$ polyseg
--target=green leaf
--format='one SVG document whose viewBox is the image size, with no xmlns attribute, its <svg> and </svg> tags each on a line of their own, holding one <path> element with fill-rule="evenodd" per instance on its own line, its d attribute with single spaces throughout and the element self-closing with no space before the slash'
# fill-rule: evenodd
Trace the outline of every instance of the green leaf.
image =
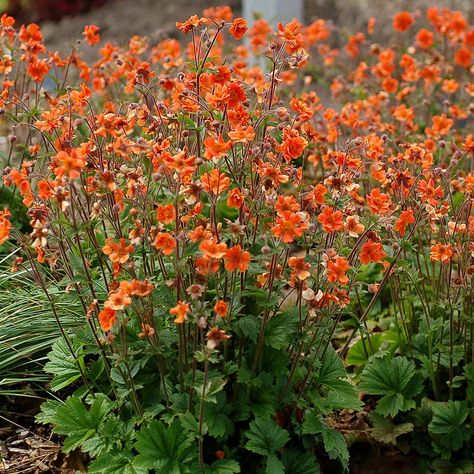
<svg viewBox="0 0 474 474">
<path fill-rule="evenodd" d="M 271 419 L 257 418 L 250 423 L 250 430 L 246 434 L 248 441 L 245 446 L 248 450 L 264 456 L 269 456 L 276 453 L 280 449 L 289 441 L 289 433 L 284 429 L 276 425 L 275 421 Z"/>
<path fill-rule="evenodd" d="M 297 330 L 298 326 L 298 320 L 297 313 L 293 311 L 287 311 L 271 318 L 268 322 L 265 333 L 265 344 L 276 349 L 282 349 L 288 347 L 293 335 Z"/>
<path fill-rule="evenodd" d="M 225 393 L 221 392 L 216 397 L 217 404 L 210 403 L 206 403 L 204 413 L 204 421 L 208 429 L 208 434 L 216 438 L 225 438 L 233 432 L 233 421 L 225 414 L 229 412 L 229 405 L 226 401 Z"/>
<path fill-rule="evenodd" d="M 349 351 L 345 360 L 348 365 L 352 365 L 359 366 L 365 365 L 371 356 L 377 352 L 380 348 L 382 344 L 383 340 L 383 333 L 377 333 L 370 336 L 359 339 L 356 343 L 352 345 Z"/>
<path fill-rule="evenodd" d="M 464 375 L 466 379 L 467 383 L 466 396 L 467 400 L 470 402 L 471 406 L 474 404 L 474 364 L 469 364 L 464 367 Z"/>
<path fill-rule="evenodd" d="M 206 474 L 229 474 L 240 473 L 240 467 L 238 463 L 234 460 L 228 459 L 221 459 L 223 460 L 218 460 L 214 462 L 211 466 L 206 466 L 205 471 Z"/>
<path fill-rule="evenodd" d="M 200 398 L 207 402 L 217 403 L 216 398 L 217 394 L 222 391 L 227 381 L 220 378 L 213 378 L 207 382 L 204 391 L 204 384 L 197 386 L 195 390 Z"/>
<path fill-rule="evenodd" d="M 118 474 L 147 474 L 149 469 L 141 467 L 134 462 L 134 458 L 130 453 L 112 452 L 100 457 L 92 462 L 88 466 L 88 473 L 93 474 L 107 474 L 111 473 Z"/>
<path fill-rule="evenodd" d="M 188 411 L 179 415 L 179 419 L 182 427 L 195 437 L 197 438 L 199 435 L 199 425 L 198 421 L 195 417 L 191 412 Z M 208 426 L 204 425 L 203 433 L 205 434 L 207 431 L 207 427 Z"/>
<path fill-rule="evenodd" d="M 266 474 L 283 474 L 285 473 L 285 469 L 283 464 L 277 456 L 278 455 L 272 454 L 267 457 L 266 471 Z"/>
<path fill-rule="evenodd" d="M 110 400 L 100 393 L 94 400 L 89 410 L 78 397 L 69 397 L 64 404 L 57 409 L 53 423 L 55 424 L 53 431 L 58 434 L 67 436 L 64 442 L 63 447 L 64 452 L 68 452 L 81 446 L 83 451 L 88 452 L 88 447 L 84 447 L 84 443 L 98 434 L 99 428 L 112 407 Z M 89 450 L 94 450 L 91 444 Z"/>
<path fill-rule="evenodd" d="M 346 374 L 343 363 L 338 355 L 332 347 L 328 347 L 325 354 L 321 361 L 321 366 L 318 372 L 317 380 L 320 385 L 325 385 L 331 387 L 333 382 L 338 382 L 342 377 L 346 377 Z"/>
<path fill-rule="evenodd" d="M 313 402 L 328 414 L 336 409 L 346 409 L 358 411 L 363 407 L 363 403 L 359 398 L 357 390 L 350 382 L 344 380 L 340 380 L 332 383 L 331 391 L 329 390 L 325 398 L 321 398 L 320 396 L 312 397 Z"/>
<path fill-rule="evenodd" d="M 367 365 L 361 374 L 361 380 L 359 386 L 360 390 L 370 395 L 383 395 L 377 404 L 376 411 L 381 415 L 394 417 L 401 411 L 408 411 L 416 406 L 413 397 L 420 393 L 422 386 L 420 378 L 416 372 L 416 368 L 414 362 L 404 357 L 391 358 L 385 357 L 383 358 L 372 358 Z"/>
<path fill-rule="evenodd" d="M 258 320 L 255 316 L 251 315 L 247 315 L 240 318 L 234 323 L 233 328 L 239 336 L 249 338 L 252 342 L 256 342 L 259 332 L 259 325 Z"/>
<path fill-rule="evenodd" d="M 301 453 L 293 449 L 286 449 L 282 456 L 282 462 L 285 468 L 285 472 L 289 474 L 320 474 L 320 467 L 314 455 L 310 453 Z"/>
<path fill-rule="evenodd" d="M 45 365 L 43 370 L 54 375 L 50 385 L 51 390 L 55 392 L 71 384 L 82 376 L 77 363 L 71 352 L 64 338 L 60 336 L 54 343 L 51 351 L 48 355 L 49 361 Z M 77 355 L 79 363 L 83 365 L 83 355 Z M 74 346 L 74 351 L 78 351 L 80 348 Z"/>
<path fill-rule="evenodd" d="M 56 400 L 47 400 L 41 404 L 41 411 L 36 415 L 35 419 L 37 423 L 46 424 L 54 424 L 56 419 L 56 415 L 58 410 L 62 405 L 62 403 Z"/>
<path fill-rule="evenodd" d="M 328 414 L 335 409 L 348 409 L 359 410 L 363 404 L 359 399 L 357 390 L 350 382 L 346 380 L 347 376 L 342 360 L 332 347 L 328 347 L 325 354 L 320 362 L 320 366 L 316 374 L 316 378 L 317 382 L 323 390 L 320 391 L 327 396 L 322 398 L 318 392 L 314 397 L 311 397 L 314 403 L 323 411 Z"/>
<path fill-rule="evenodd" d="M 397 437 L 412 432 L 415 426 L 411 423 L 402 423 L 397 425 L 393 423 L 388 419 L 373 412 L 369 416 L 369 417 L 373 427 L 369 431 L 371 437 L 380 443 L 396 445 Z"/>
<path fill-rule="evenodd" d="M 433 417 L 428 427 L 429 432 L 436 437 L 437 444 L 444 449 L 448 449 L 452 451 L 458 451 L 463 445 L 464 441 L 469 440 L 469 431 L 466 429 L 465 422 L 469 414 L 469 410 L 465 401 L 449 401 L 447 402 L 437 402 L 432 404 Z"/>
<path fill-rule="evenodd" d="M 137 460 L 138 465 L 150 469 L 154 469 L 158 472 L 165 474 L 171 473 L 181 474 L 188 473 L 190 465 L 197 462 L 197 450 L 194 444 L 193 435 L 183 428 L 176 418 L 171 425 L 167 426 L 160 422 L 155 420 L 151 422 L 148 426 L 144 426 L 136 435 L 137 442 L 133 445 L 139 453 Z"/>
<path fill-rule="evenodd" d="M 323 441 L 324 447 L 328 455 L 332 459 L 338 459 L 345 468 L 348 466 L 349 454 L 345 440 L 342 434 L 337 431 L 330 428 L 324 421 L 321 416 L 313 412 L 305 414 L 302 430 L 303 434 L 321 434 Z"/>
</svg>

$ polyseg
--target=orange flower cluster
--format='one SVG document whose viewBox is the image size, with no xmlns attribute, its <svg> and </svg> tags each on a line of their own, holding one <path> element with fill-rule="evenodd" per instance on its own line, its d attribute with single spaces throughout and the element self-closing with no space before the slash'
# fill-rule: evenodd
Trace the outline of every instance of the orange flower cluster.
<svg viewBox="0 0 474 474">
<path fill-rule="evenodd" d="M 0 105 L 16 121 L 9 142 L 13 164 L 3 169 L 3 182 L 21 195 L 32 227 L 22 244 L 32 256 L 70 277 L 77 271 L 56 263 L 70 253 L 80 257 L 91 288 L 90 300 L 100 299 L 96 279 L 103 279 L 98 320 L 103 331 L 111 331 L 135 312 L 142 334 L 155 335 L 152 313 L 157 307 L 178 325 L 193 323 L 204 331 L 212 314 L 216 325 L 205 333 L 213 348 L 228 337 L 220 328 L 236 315 L 246 295 L 268 292 L 269 305 L 277 294 L 273 313 L 277 313 L 289 287 L 310 317 L 333 316 L 352 303 L 350 296 L 363 283 L 358 276 L 377 273 L 382 286 L 400 259 L 410 260 L 421 278 L 432 278 L 434 265 L 440 267 L 442 285 L 455 279 L 467 288 L 472 284 L 474 224 L 474 135 L 468 126 L 472 121 L 474 29 L 460 12 L 430 7 L 425 14 L 402 11 L 393 16 L 392 26 L 403 47 L 374 43 L 380 24 L 371 18 L 366 32 L 355 32 L 344 43 L 336 28 L 319 19 L 306 26 L 295 20 L 273 28 L 264 18 L 257 19 L 249 30 L 244 18 L 235 18 L 230 7 L 215 7 L 176 24 L 189 43 L 167 38 L 156 42 L 135 35 L 124 49 L 109 43 L 101 45 L 98 62 L 90 64 L 81 59 L 79 47 L 65 57 L 45 49 L 40 26 L 32 24 L 15 29 L 14 19 L 4 15 L 1 20 L 0 41 L 9 52 L 0 59 L 0 73 L 4 76 Z M 316 94 L 311 64 L 321 64 L 323 78 L 330 86 L 331 104 Z M 0 244 L 7 244 L 11 228 L 8 209 L 0 213 Z M 88 24 L 82 34 L 91 47 L 101 42 L 98 26 Z M 271 75 L 262 70 L 250 54 L 271 57 Z M 26 143 L 18 144 L 15 129 L 24 125 L 30 131 Z M 68 88 L 41 90 L 47 77 Z M 155 287 L 173 295 L 172 303 L 156 297 Z M 375 295 L 381 288 L 371 280 L 367 285 Z M 71 67 L 80 81 L 69 85 Z"/>
</svg>

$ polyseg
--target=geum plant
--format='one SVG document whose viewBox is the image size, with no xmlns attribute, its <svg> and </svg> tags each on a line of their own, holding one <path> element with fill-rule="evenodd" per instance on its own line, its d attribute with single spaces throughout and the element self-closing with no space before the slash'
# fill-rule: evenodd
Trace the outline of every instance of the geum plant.
<svg viewBox="0 0 474 474">
<path fill-rule="evenodd" d="M 469 446 L 472 391 L 473 322 L 472 318 L 474 139 L 455 122 L 472 120 L 469 98 L 474 92 L 470 79 L 473 33 L 459 12 L 428 10 L 431 30 L 421 29 L 406 50 L 369 44 L 376 20 L 370 20 L 367 33 L 351 36 L 343 50 L 334 49 L 329 26 L 319 19 L 306 28 L 295 20 L 274 31 L 262 18 L 251 29 L 227 7 L 216 7 L 176 25 L 192 38 L 186 50 L 175 39 L 164 39 L 150 49 L 146 38 L 133 37 L 127 50 L 107 43 L 100 51 L 101 59 L 91 67 L 80 59 L 76 46 L 66 59 L 45 49 L 39 27 L 33 24 L 15 30 L 13 18 L 2 16 L 3 112 L 12 127 L 3 182 L 20 192 L 32 226 L 26 233 L 12 227 L 7 208 L 0 215 L 0 243 L 20 246 L 12 265 L 28 269 L 32 283 L 43 291 L 63 336 L 54 343 L 45 370 L 53 375 L 50 387 L 66 399 L 45 401 L 39 420 L 53 425 L 54 432 L 64 436 L 64 451 L 79 449 L 90 457 L 89 472 L 258 472 L 317 473 L 322 463 L 334 472 L 348 469 L 349 453 L 340 425 L 341 410 L 361 410 L 364 404 L 344 367 L 344 359 L 354 366 L 364 395 L 373 397 L 369 436 L 383 443 L 397 444 L 397 437 L 412 432 L 415 440 L 428 431 L 433 445 L 418 452 L 446 458 Z M 84 324 L 66 328 L 57 307 L 65 291 L 82 307 Z M 340 108 L 323 107 L 311 84 L 330 80 L 330 89 Z M 406 11 L 394 17 L 395 35 L 406 35 L 415 19 Z M 98 27 L 86 26 L 84 38 L 92 46 L 100 41 Z M 262 56 L 263 69 L 247 56 Z M 248 33 L 248 48 L 237 42 Z"/>
</svg>

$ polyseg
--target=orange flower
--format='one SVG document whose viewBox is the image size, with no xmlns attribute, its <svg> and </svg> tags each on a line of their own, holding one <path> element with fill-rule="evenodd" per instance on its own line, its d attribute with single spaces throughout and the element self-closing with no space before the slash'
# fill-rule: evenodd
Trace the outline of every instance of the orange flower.
<svg viewBox="0 0 474 474">
<path fill-rule="evenodd" d="M 394 108 L 393 114 L 398 121 L 411 123 L 413 121 L 414 117 L 414 111 L 412 107 L 408 107 L 404 104 L 402 104 Z"/>
<path fill-rule="evenodd" d="M 100 35 L 98 34 L 99 30 L 99 27 L 95 25 L 86 25 L 83 32 L 83 36 L 84 36 L 87 43 L 92 46 L 100 42 Z"/>
<path fill-rule="evenodd" d="M 196 15 L 192 15 L 189 19 L 184 22 L 176 22 L 176 27 L 184 33 L 188 33 L 189 32 L 194 28 L 198 27 L 206 22 L 206 18 L 200 18 Z"/>
<path fill-rule="evenodd" d="M 274 236 L 281 238 L 284 243 L 289 243 L 293 242 L 295 237 L 300 237 L 308 227 L 306 220 L 302 215 L 304 213 L 296 213 L 289 211 L 284 211 L 277 217 L 275 226 L 272 227 L 272 232 Z"/>
<path fill-rule="evenodd" d="M 187 314 L 190 310 L 189 304 L 185 303 L 187 302 L 178 301 L 178 304 L 174 307 L 169 310 L 169 311 L 171 315 L 175 315 L 176 317 L 174 321 L 177 324 L 183 324 L 186 319 L 187 321 Z"/>
<path fill-rule="evenodd" d="M 173 236 L 168 233 L 164 232 L 162 233 L 158 233 L 155 238 L 153 245 L 165 255 L 170 255 L 173 253 L 176 246 L 176 242 Z"/>
<path fill-rule="evenodd" d="M 214 310 L 217 316 L 222 317 L 222 318 L 226 316 L 228 311 L 228 307 L 227 303 L 223 300 L 220 300 L 216 302 L 214 306 Z"/>
<path fill-rule="evenodd" d="M 232 272 L 238 269 L 241 273 L 247 270 L 249 263 L 251 259 L 251 254 L 247 251 L 242 251 L 241 245 L 236 245 L 227 250 L 224 255 L 225 267 L 226 270 Z"/>
<path fill-rule="evenodd" d="M 238 126 L 233 130 L 228 133 L 229 138 L 233 141 L 237 143 L 239 142 L 243 143 L 247 143 L 255 138 L 255 132 L 252 126 L 242 127 Z"/>
<path fill-rule="evenodd" d="M 336 210 L 336 211 L 331 207 L 325 205 L 321 213 L 318 217 L 319 222 L 322 226 L 323 230 L 328 233 L 332 233 L 344 229 L 343 216 L 342 211 Z"/>
<path fill-rule="evenodd" d="M 349 278 L 346 276 L 346 272 L 350 267 L 348 260 L 345 258 L 337 255 L 334 259 L 330 259 L 327 263 L 327 278 L 329 282 L 333 283 L 337 282 L 343 285 L 345 285 L 349 282 Z"/>
<path fill-rule="evenodd" d="M 208 230 L 206 229 L 202 226 L 199 226 L 194 229 L 188 233 L 188 235 L 189 239 L 193 242 L 197 242 L 199 240 L 205 239 L 209 239 L 212 237 L 212 233 Z"/>
<path fill-rule="evenodd" d="M 247 22 L 242 18 L 237 18 L 233 21 L 232 25 L 229 30 L 230 33 L 235 39 L 240 40 L 244 35 L 248 29 L 247 24 Z"/>
<path fill-rule="evenodd" d="M 357 238 L 359 235 L 363 233 L 365 229 L 364 225 L 360 223 L 360 219 L 359 216 L 348 216 L 344 225 L 344 228 L 347 233 L 352 237 L 353 237 Z"/>
<path fill-rule="evenodd" d="M 101 328 L 104 331 L 109 331 L 112 327 L 116 320 L 116 312 L 114 309 L 108 308 L 104 308 L 103 310 L 99 312 L 98 317 Z"/>
<path fill-rule="evenodd" d="M 106 245 L 101 249 L 105 254 L 109 256 L 110 260 L 114 263 L 118 263 L 123 264 L 129 259 L 129 255 L 134 249 L 133 245 L 126 245 L 126 241 L 124 238 L 120 238 L 119 243 L 114 242 L 112 238 L 106 238 Z"/>
<path fill-rule="evenodd" d="M 74 179 L 80 177 L 80 171 L 86 166 L 85 160 L 78 150 L 73 149 L 68 153 L 64 151 L 60 151 L 54 158 L 54 161 L 58 164 L 54 169 L 55 174 L 61 177 L 67 175 L 70 179 Z"/>
<path fill-rule="evenodd" d="M 159 223 L 169 224 L 173 222 L 175 222 L 174 221 L 176 217 L 175 206 L 172 204 L 168 204 L 166 205 L 158 205 L 157 210 L 156 208 L 157 219 Z"/>
<path fill-rule="evenodd" d="M 394 229 L 402 236 L 404 236 L 406 228 L 407 225 L 415 223 L 415 219 L 414 215 L 413 210 L 409 209 L 410 210 L 403 211 L 395 224 Z"/>
<path fill-rule="evenodd" d="M 374 17 L 370 17 L 368 20 L 367 31 L 369 35 L 372 35 L 374 31 L 376 22 L 376 18 Z"/>
<path fill-rule="evenodd" d="M 48 73 L 50 71 L 50 67 L 46 61 L 40 60 L 33 60 L 29 65 L 27 71 L 28 73 L 35 82 L 41 82 Z"/>
<path fill-rule="evenodd" d="M 285 25 L 278 23 L 277 26 L 278 30 L 277 33 L 286 43 L 291 52 L 294 52 L 303 47 L 304 43 L 304 38 L 301 29 L 302 25 L 295 19 Z"/>
<path fill-rule="evenodd" d="M 382 244 L 369 239 L 362 247 L 360 252 L 359 259 L 363 264 L 367 264 L 371 262 L 376 263 L 380 262 L 387 255 L 383 249 Z"/>
<path fill-rule="evenodd" d="M 449 118 L 446 114 L 443 114 L 439 116 L 433 116 L 432 119 L 433 125 L 432 123 L 432 128 L 426 128 L 426 133 L 429 135 L 433 135 L 438 136 L 447 134 L 451 128 L 454 122 L 453 119 Z"/>
<path fill-rule="evenodd" d="M 312 190 L 306 197 L 306 200 L 311 203 L 314 207 L 324 204 L 325 200 L 325 194 L 326 196 L 328 190 L 327 189 L 323 184 L 317 184 Z"/>
<path fill-rule="evenodd" d="M 142 297 L 149 296 L 147 295 L 151 294 L 154 288 L 154 285 L 147 280 L 141 281 L 135 279 L 131 281 L 131 286 L 130 290 L 132 295 Z"/>
<path fill-rule="evenodd" d="M 220 343 L 230 339 L 231 335 L 226 335 L 225 331 L 216 327 L 213 327 L 206 335 L 207 339 L 207 346 L 210 350 L 214 350 L 218 347 Z"/>
<path fill-rule="evenodd" d="M 223 257 L 226 253 L 227 247 L 225 243 L 218 243 L 213 239 L 206 239 L 201 242 L 199 249 L 205 257 L 210 258 L 219 259 Z"/>
<path fill-rule="evenodd" d="M 8 240 L 11 228 L 11 224 L 8 218 L 11 215 L 8 209 L 5 208 L 4 211 L 0 211 L 0 246 Z"/>
<path fill-rule="evenodd" d="M 394 16 L 393 21 L 393 26 L 394 30 L 402 32 L 406 31 L 414 22 L 414 20 L 411 14 L 407 11 L 401 11 Z"/>
<path fill-rule="evenodd" d="M 423 201 L 427 201 L 431 206 L 437 206 L 439 198 L 442 198 L 444 194 L 443 190 L 441 186 L 435 186 L 434 180 L 432 178 L 427 181 L 422 179 L 418 184 L 418 190 L 420 194 Z"/>
<path fill-rule="evenodd" d="M 379 214 L 383 215 L 389 213 L 391 206 L 391 199 L 389 195 L 385 193 L 381 193 L 379 188 L 374 188 L 370 194 L 367 198 L 367 203 L 369 208 L 371 212 L 375 214 Z"/>
<path fill-rule="evenodd" d="M 278 215 L 281 215 L 283 212 L 288 211 L 296 212 L 300 210 L 300 205 L 293 196 L 287 196 L 279 195 L 275 207 Z"/>
<path fill-rule="evenodd" d="M 463 48 L 458 49 L 455 55 L 454 61 L 460 66 L 464 68 L 468 68 L 471 66 L 472 60 L 472 55 L 471 51 L 467 48 L 465 47 L 461 47 Z"/>
<path fill-rule="evenodd" d="M 212 169 L 210 173 L 206 173 L 201 176 L 201 181 L 203 189 L 207 192 L 216 195 L 220 194 L 226 189 L 227 189 L 230 183 L 230 179 L 223 173 L 221 173 L 216 169 Z"/>
<path fill-rule="evenodd" d="M 240 209 L 244 202 L 244 198 L 240 189 L 239 188 L 235 188 L 231 190 L 230 190 L 227 195 L 227 206 L 232 207 L 230 208 Z"/>
<path fill-rule="evenodd" d="M 299 133 L 295 130 L 289 130 L 285 129 L 283 136 L 283 141 L 280 148 L 285 158 L 288 162 L 301 156 L 307 145 L 307 141 L 303 138 L 299 136 Z"/>
<path fill-rule="evenodd" d="M 452 258 L 453 252 L 452 245 L 450 244 L 445 245 L 441 244 L 436 244 L 431 247 L 430 258 L 434 261 L 439 261 L 443 263 L 447 262 Z"/>
<path fill-rule="evenodd" d="M 205 152 L 204 154 L 205 158 L 209 160 L 213 158 L 220 158 L 226 156 L 228 151 L 231 149 L 232 145 L 231 141 L 224 141 L 220 134 L 217 140 L 213 136 L 209 136 L 204 139 Z"/>
<path fill-rule="evenodd" d="M 293 256 L 289 258 L 288 263 L 289 267 L 294 269 L 292 272 L 292 276 L 296 276 L 300 280 L 304 281 L 310 276 L 310 272 L 308 271 L 310 268 L 310 264 L 306 262 L 304 257 L 297 257 Z"/>
<path fill-rule="evenodd" d="M 196 271 L 201 275 L 206 275 L 215 273 L 219 270 L 220 266 L 220 259 L 209 258 L 205 256 L 200 257 L 196 258 L 195 263 Z"/>
<path fill-rule="evenodd" d="M 122 289 L 117 290 L 119 291 L 111 292 L 107 300 L 104 304 L 104 308 L 109 309 L 115 310 L 115 311 L 124 309 L 126 307 L 131 304 L 131 299 L 127 292 Z"/>
<path fill-rule="evenodd" d="M 427 49 L 431 47 L 432 46 L 434 41 L 434 37 L 433 33 L 426 29 L 422 28 L 423 29 L 420 29 L 416 37 L 416 41 L 419 47 L 423 49 Z"/>
</svg>

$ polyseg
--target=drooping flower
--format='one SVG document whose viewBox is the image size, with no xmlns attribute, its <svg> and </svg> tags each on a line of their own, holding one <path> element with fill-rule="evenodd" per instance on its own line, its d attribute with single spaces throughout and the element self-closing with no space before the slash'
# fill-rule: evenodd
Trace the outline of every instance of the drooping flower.
<svg viewBox="0 0 474 474">
<path fill-rule="evenodd" d="M 207 340 L 207 346 L 210 350 L 214 350 L 218 347 L 220 343 L 230 339 L 230 335 L 227 335 L 224 330 L 214 327 L 206 334 Z"/>
<path fill-rule="evenodd" d="M 176 27 L 184 33 L 189 33 L 192 29 L 202 25 L 206 22 L 206 18 L 200 18 L 196 15 L 193 15 L 184 22 L 176 22 Z"/>
<path fill-rule="evenodd" d="M 227 206 L 232 207 L 230 208 L 240 209 L 242 206 L 244 202 L 244 197 L 241 190 L 238 188 L 233 188 L 228 192 L 227 197 Z"/>
</svg>

